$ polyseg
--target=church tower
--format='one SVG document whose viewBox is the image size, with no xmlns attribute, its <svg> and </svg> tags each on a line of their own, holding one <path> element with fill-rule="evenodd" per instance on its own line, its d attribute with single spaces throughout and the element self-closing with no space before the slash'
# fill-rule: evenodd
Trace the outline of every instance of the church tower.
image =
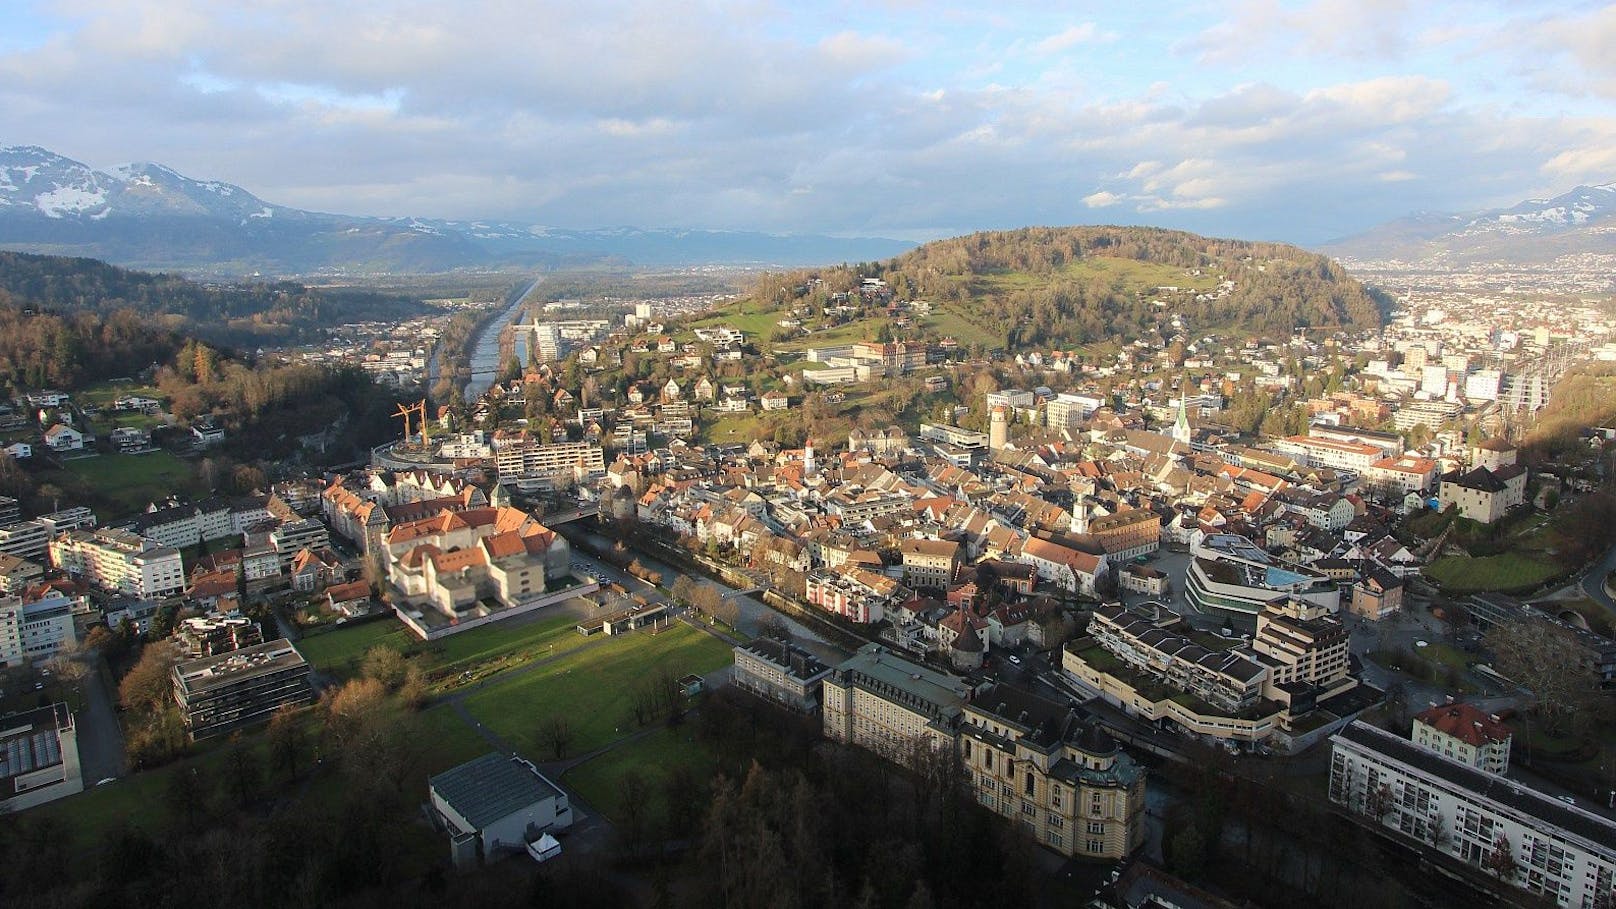
<svg viewBox="0 0 1616 909">
<path fill-rule="evenodd" d="M 1172 433 L 1173 440 L 1188 446 L 1191 442 L 1192 435 L 1187 413 L 1187 399 L 1190 386 L 1186 375 L 1181 381 L 1180 390 L 1180 402 Z"/>
</svg>

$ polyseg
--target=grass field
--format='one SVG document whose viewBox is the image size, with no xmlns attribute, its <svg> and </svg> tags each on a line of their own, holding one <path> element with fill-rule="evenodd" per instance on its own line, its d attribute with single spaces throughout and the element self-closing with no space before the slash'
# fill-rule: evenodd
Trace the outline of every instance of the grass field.
<svg viewBox="0 0 1616 909">
<path fill-rule="evenodd" d="M 434 642 L 423 642 L 396 619 L 375 621 L 311 636 L 297 643 L 305 658 L 318 669 L 343 678 L 358 675 L 364 654 L 379 643 L 409 654 L 418 654 L 429 674 L 458 683 L 462 672 L 477 678 L 524 664 L 542 656 L 559 654 L 583 645 L 587 641 L 575 631 L 578 618 L 569 612 L 517 624 L 497 623 L 457 634 Z"/>
<path fill-rule="evenodd" d="M 1515 592 L 1532 590 L 1560 572 L 1560 566 L 1551 561 L 1512 552 L 1485 557 L 1445 556 L 1430 564 L 1424 571 L 1425 575 L 1440 584 L 1446 593 L 1453 594 L 1487 591 Z"/>
<path fill-rule="evenodd" d="M 557 712 L 568 719 L 574 735 L 572 752 L 581 753 L 600 748 L 636 729 L 628 694 L 637 683 L 665 667 L 679 677 L 688 673 L 703 674 L 722 667 L 733 658 L 730 648 L 716 639 L 682 624 L 674 624 L 655 636 L 643 632 L 617 637 L 572 658 L 565 658 L 470 696 L 464 703 L 473 715 L 524 753 L 537 754 L 542 751 L 538 734 L 541 720 Z"/>
<path fill-rule="evenodd" d="M 653 793 L 660 791 L 660 785 L 674 767 L 688 767 L 698 778 L 705 779 L 712 776 L 717 763 L 710 751 L 696 740 L 694 732 L 687 725 L 675 728 L 661 728 L 641 739 L 621 746 L 577 766 L 564 774 L 563 782 L 577 791 L 583 799 L 610 819 L 620 819 L 622 808 L 621 779 L 631 771 L 638 773 L 645 779 Z M 660 799 L 653 799 L 653 803 L 660 809 Z"/>
<path fill-rule="evenodd" d="M 702 437 L 713 443 L 724 443 L 735 442 L 748 443 L 758 437 L 763 428 L 762 416 L 757 412 L 724 414 L 703 428 Z"/>
<path fill-rule="evenodd" d="M 110 455 L 66 461 L 65 470 L 86 483 L 94 493 L 127 513 L 142 511 L 150 502 L 165 498 L 171 493 L 189 495 L 202 492 L 192 466 L 167 452 L 159 450 L 139 455 Z M 118 518 L 121 514 L 102 517 Z"/>
<path fill-rule="evenodd" d="M 81 405 L 94 405 L 109 408 L 117 398 L 129 395 L 138 396 L 160 401 L 165 400 L 166 396 L 155 386 L 132 382 L 100 382 L 74 393 L 73 398 Z"/>
<path fill-rule="evenodd" d="M 968 315 L 967 307 L 961 304 L 945 303 L 936 305 L 932 315 L 922 318 L 927 331 L 939 337 L 952 337 L 961 345 L 967 347 L 978 345 L 990 349 L 1002 346 L 1004 342 L 1004 333 L 979 324 Z"/>
<path fill-rule="evenodd" d="M 744 332 L 749 343 L 766 340 L 775 328 L 778 321 L 786 316 L 787 310 L 781 309 L 758 309 L 751 301 L 736 306 L 722 315 L 711 316 L 690 323 L 692 327 L 728 326 Z"/>
</svg>

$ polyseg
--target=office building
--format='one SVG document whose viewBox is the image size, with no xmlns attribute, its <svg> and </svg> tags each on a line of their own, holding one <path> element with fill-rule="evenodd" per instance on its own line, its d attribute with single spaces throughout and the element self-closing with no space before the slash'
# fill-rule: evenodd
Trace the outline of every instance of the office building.
<svg viewBox="0 0 1616 909">
<path fill-rule="evenodd" d="M 734 647 L 734 666 L 731 679 L 737 686 L 797 711 L 811 712 L 819 708 L 821 685 L 832 669 L 807 651 L 788 642 L 760 636 L 749 643 Z"/>
</svg>

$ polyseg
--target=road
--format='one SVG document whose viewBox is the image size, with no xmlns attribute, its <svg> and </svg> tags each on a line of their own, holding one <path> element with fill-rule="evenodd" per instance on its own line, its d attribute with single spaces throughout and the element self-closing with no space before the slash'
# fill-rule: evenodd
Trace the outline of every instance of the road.
<svg viewBox="0 0 1616 909">
<path fill-rule="evenodd" d="M 99 780 L 119 777 L 124 772 L 124 741 L 113 694 L 115 690 L 104 660 L 97 657 L 83 683 L 85 709 L 75 716 L 78 749 L 83 781 L 86 788 L 94 787 Z"/>
<path fill-rule="evenodd" d="M 504 329 L 520 312 L 524 302 L 543 281 L 545 277 L 541 276 L 509 298 L 506 307 L 496 316 L 484 323 L 474 343 L 470 364 L 471 376 L 463 394 L 466 401 L 475 401 L 493 382 L 499 370 L 499 338 Z"/>
</svg>

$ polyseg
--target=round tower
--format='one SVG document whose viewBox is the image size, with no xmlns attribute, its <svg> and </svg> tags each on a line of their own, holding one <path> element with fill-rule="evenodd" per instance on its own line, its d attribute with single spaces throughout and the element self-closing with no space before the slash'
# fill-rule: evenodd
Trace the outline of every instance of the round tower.
<svg viewBox="0 0 1616 909">
<path fill-rule="evenodd" d="M 998 405 L 993 408 L 990 417 L 990 440 L 989 445 L 991 450 L 1000 450 L 1006 447 L 1008 440 L 1008 409 L 1003 405 Z"/>
</svg>

